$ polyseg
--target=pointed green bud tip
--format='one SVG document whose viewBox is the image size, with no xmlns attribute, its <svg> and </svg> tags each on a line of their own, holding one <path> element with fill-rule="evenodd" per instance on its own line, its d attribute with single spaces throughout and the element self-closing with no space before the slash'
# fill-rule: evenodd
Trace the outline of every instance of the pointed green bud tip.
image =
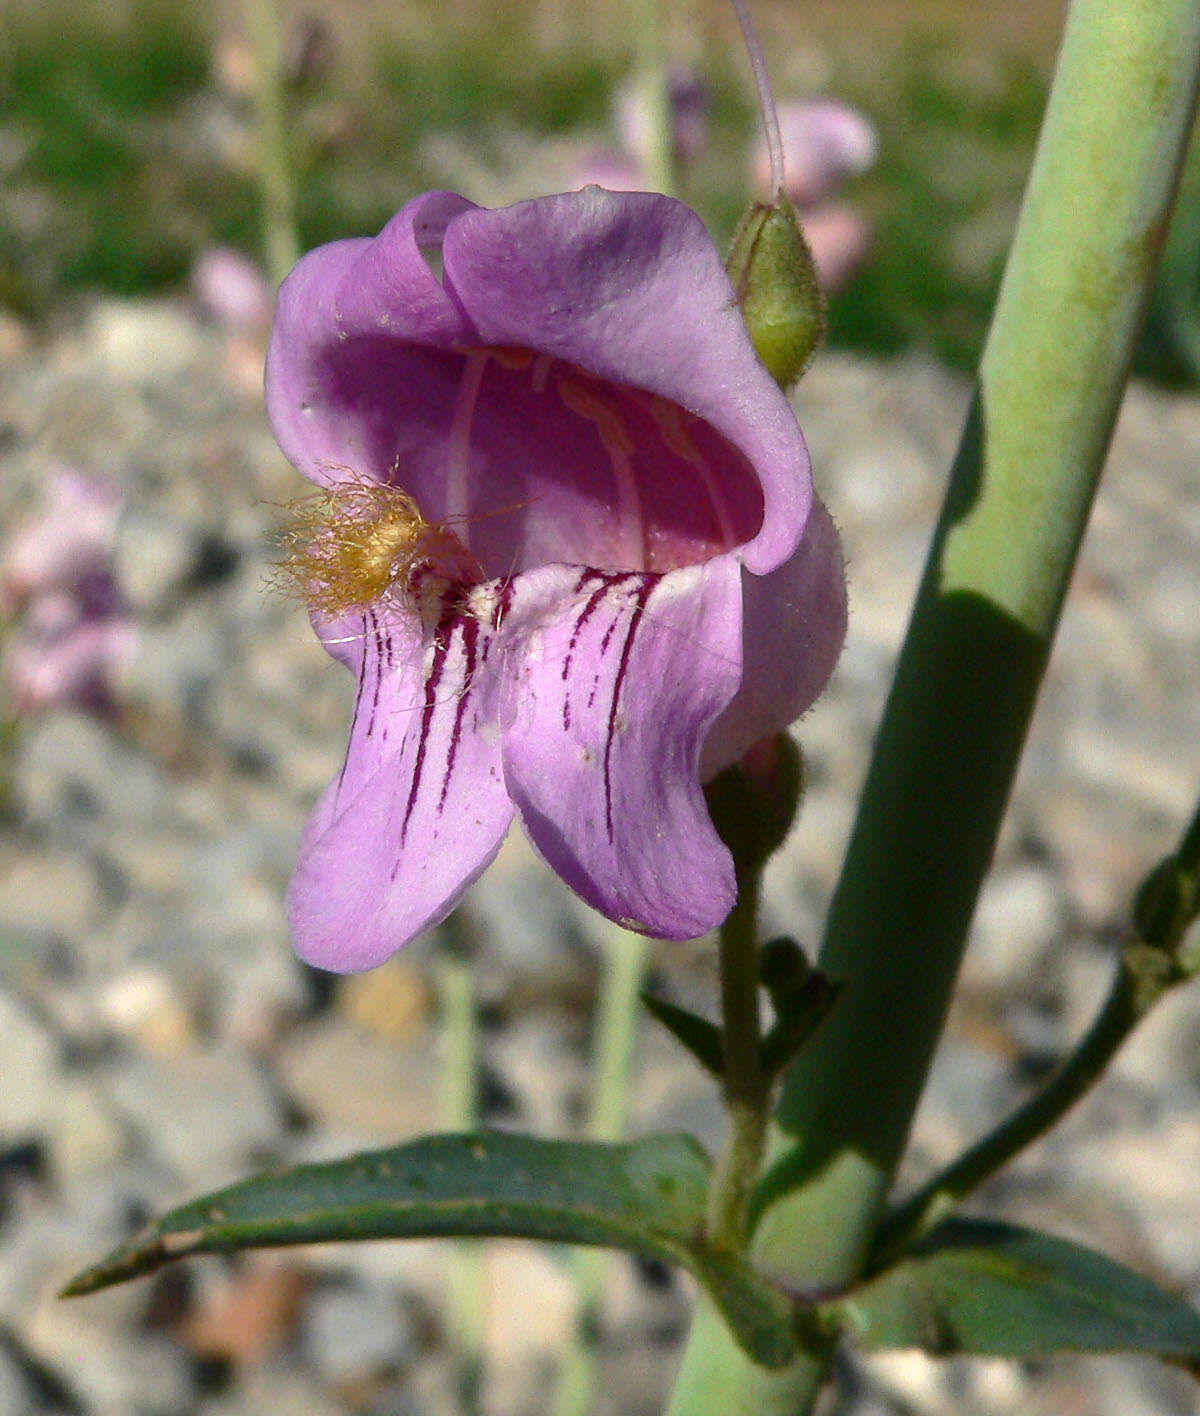
<svg viewBox="0 0 1200 1416">
<path fill-rule="evenodd" d="M 799 379 L 823 337 L 825 326 L 824 299 L 818 283 L 813 259 L 791 202 L 781 192 L 771 205 L 755 202 L 745 213 L 734 237 L 726 266 L 757 354 L 785 392 Z"/>
<path fill-rule="evenodd" d="M 801 992 L 810 983 L 814 970 L 803 949 L 794 938 L 781 936 L 768 940 L 762 947 L 760 958 L 760 979 L 773 1000 L 777 997 L 791 997 Z"/>
<path fill-rule="evenodd" d="M 1170 857 L 1160 863 L 1141 884 L 1135 897 L 1133 911 L 1135 927 L 1141 941 L 1155 948 L 1176 952 L 1189 928 L 1200 912 L 1200 897 L 1195 880 L 1186 870 L 1181 869 L 1175 857 Z"/>
<path fill-rule="evenodd" d="M 762 739 L 739 761 L 719 773 L 705 787 L 706 802 L 716 830 L 732 854 L 738 872 L 760 869 L 782 844 L 794 821 L 803 789 L 803 759 L 799 747 L 788 734 L 782 733 Z"/>
</svg>

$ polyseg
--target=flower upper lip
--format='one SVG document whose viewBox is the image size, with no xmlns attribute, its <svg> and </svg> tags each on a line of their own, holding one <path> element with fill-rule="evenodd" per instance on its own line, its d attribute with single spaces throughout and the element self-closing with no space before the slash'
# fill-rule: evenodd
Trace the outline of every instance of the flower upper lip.
<svg viewBox="0 0 1200 1416">
<path fill-rule="evenodd" d="M 267 372 L 268 403 L 281 446 L 299 469 L 319 483 L 335 480 L 351 467 L 359 475 L 400 482 L 430 521 L 487 515 L 500 506 L 526 504 L 528 509 L 471 531 L 492 574 L 548 563 L 580 563 L 615 569 L 669 569 L 738 547 L 749 570 L 762 574 L 783 561 L 799 542 L 812 497 L 808 453 L 788 403 L 756 358 L 715 249 L 698 217 L 680 203 L 652 194 L 611 194 L 594 188 L 496 210 L 478 208 L 448 193 L 432 193 L 411 202 L 374 241 L 343 241 L 309 254 L 282 288 Z M 467 505 L 455 500 L 452 433 L 466 380 L 481 377 L 471 410 Z M 640 549 L 628 544 L 629 505 L 637 501 L 646 537 Z M 618 469 L 624 437 L 632 448 L 624 498 Z M 442 281 L 431 272 L 421 247 L 441 248 Z"/>
</svg>

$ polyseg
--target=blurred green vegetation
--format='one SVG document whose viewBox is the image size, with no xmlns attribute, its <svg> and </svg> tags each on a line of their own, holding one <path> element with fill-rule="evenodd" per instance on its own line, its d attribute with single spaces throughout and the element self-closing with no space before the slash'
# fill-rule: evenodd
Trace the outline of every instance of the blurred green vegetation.
<svg viewBox="0 0 1200 1416">
<path fill-rule="evenodd" d="M 0 29 L 0 301 L 21 313 L 45 313 L 61 290 L 93 286 L 129 293 L 179 279 L 187 267 L 191 242 L 208 234 L 194 216 L 208 187 L 231 185 L 214 164 L 195 151 L 183 157 L 185 114 L 207 81 L 207 52 L 181 12 L 163 6 L 148 23 L 108 24 L 98 12 L 85 10 L 69 25 L 48 15 L 5 10 Z"/>
<path fill-rule="evenodd" d="M 829 320 L 834 343 L 885 353 L 918 345 L 952 366 L 970 369 L 977 361 L 1006 256 L 1045 101 L 1047 78 L 1027 60 L 1004 55 L 964 69 L 952 52 L 927 39 L 907 42 L 893 58 L 885 77 L 886 99 L 861 89 L 854 73 L 847 73 L 840 94 L 872 114 L 882 132 L 879 164 L 860 186 L 859 199 L 875 220 L 876 236 L 873 252 L 852 286 L 833 302 Z"/>
<path fill-rule="evenodd" d="M 0 304 L 28 319 L 49 317 L 74 291 L 144 292 L 178 287 L 201 250 L 224 242 L 259 255 L 259 208 L 255 175 L 253 102 L 215 59 L 218 35 L 207 12 L 169 0 L 129 0 L 119 11 L 92 1 L 72 11 L 13 5 L 0 18 Z M 556 44 L 531 42 L 524 10 L 498 7 L 486 26 L 431 25 L 419 44 L 376 35 L 352 64 L 335 50 L 327 65 L 292 79 L 289 103 L 301 246 L 376 230 L 407 197 L 429 185 L 457 185 L 484 202 L 546 188 L 536 175 L 538 152 L 613 142 L 611 98 L 631 62 L 618 33 L 608 45 L 571 41 L 569 22 Z M 1040 120 L 1047 75 L 1027 58 L 972 53 L 946 36 L 915 35 L 881 53 L 852 33 L 827 53 L 828 92 L 862 108 L 880 129 L 881 153 L 877 168 L 844 195 L 869 214 L 877 232 L 871 259 L 831 309 L 831 343 L 884 354 L 918 346 L 956 367 L 971 367 L 980 348 Z M 745 200 L 745 155 L 757 124 L 741 53 L 710 52 L 704 73 L 712 88 L 711 143 L 692 173 L 687 193 L 722 242 L 727 239 Z M 1149 367 L 1161 377 L 1188 377 L 1192 370 L 1176 348 L 1183 325 L 1169 299 L 1156 312 Z M 1194 242 L 1174 250 L 1174 288 L 1197 295 Z M 489 192 L 473 190 L 464 173 L 506 171 Z M 458 171 L 446 153 L 464 155 Z"/>
</svg>

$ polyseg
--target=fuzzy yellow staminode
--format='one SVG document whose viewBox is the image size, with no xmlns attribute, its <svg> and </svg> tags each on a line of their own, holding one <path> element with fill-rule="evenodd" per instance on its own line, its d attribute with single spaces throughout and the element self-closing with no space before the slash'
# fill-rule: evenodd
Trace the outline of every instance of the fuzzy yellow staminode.
<svg viewBox="0 0 1200 1416">
<path fill-rule="evenodd" d="M 447 526 L 424 520 L 411 496 L 392 486 L 352 477 L 291 505 L 289 523 L 278 536 L 286 555 L 275 567 L 274 583 L 303 599 L 314 613 L 332 617 L 361 610 L 387 596 L 417 594 L 418 599 L 428 598 L 431 585 L 446 588 L 477 583 L 483 572 L 457 535 Z"/>
</svg>

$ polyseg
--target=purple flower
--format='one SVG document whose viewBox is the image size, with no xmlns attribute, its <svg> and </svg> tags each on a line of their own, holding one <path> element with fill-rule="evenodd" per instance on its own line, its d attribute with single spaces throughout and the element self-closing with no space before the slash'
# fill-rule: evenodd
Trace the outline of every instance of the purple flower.
<svg viewBox="0 0 1200 1416">
<path fill-rule="evenodd" d="M 114 710 L 114 687 L 134 654 L 138 632 L 129 616 L 118 614 L 92 616 L 66 595 L 37 597 L 25 621 L 14 630 L 4 647 L 4 674 L 13 714 L 28 718 L 55 708 L 73 706 L 105 716 Z"/>
<path fill-rule="evenodd" d="M 307 255 L 282 287 L 266 370 L 268 414 L 286 456 L 330 495 L 330 521 L 301 547 L 315 626 L 327 649 L 358 676 L 348 756 L 305 827 L 290 899 L 292 930 L 302 957 L 337 971 L 370 967 L 445 914 L 493 858 L 516 811 L 536 849 L 575 891 L 610 918 L 659 937 L 693 938 L 719 923 L 734 902 L 733 865 L 706 812 L 701 782 L 802 713 L 827 681 L 844 635 L 844 582 L 836 533 L 813 492 L 807 452 L 789 404 L 756 358 L 718 254 L 698 217 L 668 197 L 588 189 L 491 211 L 444 192 L 411 201 L 376 238 L 336 242 Z"/>
<path fill-rule="evenodd" d="M 701 78 L 686 66 L 672 65 L 667 75 L 666 97 L 673 162 L 684 169 L 694 163 L 708 145 L 710 96 L 707 86 Z M 623 150 L 645 169 L 649 164 L 649 155 L 654 142 L 642 85 L 636 82 L 628 82 L 618 90 L 614 103 L 614 115 Z"/>
<path fill-rule="evenodd" d="M 803 211 L 820 206 L 848 179 L 870 170 L 878 153 L 878 139 L 870 120 L 850 106 L 833 99 L 822 99 L 781 104 L 778 116 L 786 163 L 786 190 L 793 203 Z M 759 186 L 768 186 L 769 160 L 764 146 L 756 148 L 755 173 Z"/>
<path fill-rule="evenodd" d="M 801 214 L 802 230 L 812 256 L 821 288 L 828 292 L 834 292 L 843 288 L 865 260 L 870 250 L 872 236 L 870 224 L 860 212 L 848 206 L 830 203 Z"/>
<path fill-rule="evenodd" d="M 192 283 L 195 295 L 203 311 L 221 327 L 232 333 L 240 334 L 264 331 L 270 322 L 272 301 L 271 287 L 265 277 L 247 257 L 230 247 L 213 247 L 203 253 L 197 261 L 192 273 Z"/>
<path fill-rule="evenodd" d="M 0 555 L 0 610 L 14 616 L 14 625 L 5 642 L 2 666 L 11 712 L 25 717 L 60 706 L 77 706 L 102 714 L 113 710 L 115 685 L 133 653 L 137 633 L 116 586 L 111 564 L 113 540 L 121 499 L 113 485 L 95 475 L 72 468 L 56 468 L 47 477 L 45 502 L 40 511 L 18 528 Z"/>
<path fill-rule="evenodd" d="M 95 587 L 107 585 L 111 577 L 110 564 L 113 538 L 120 507 L 120 494 L 107 481 L 93 474 L 70 467 L 52 468 L 46 480 L 44 502 L 38 513 L 20 525 L 0 554 L 0 604 L 15 607 L 38 595 L 66 591 L 89 600 Z"/>
</svg>

